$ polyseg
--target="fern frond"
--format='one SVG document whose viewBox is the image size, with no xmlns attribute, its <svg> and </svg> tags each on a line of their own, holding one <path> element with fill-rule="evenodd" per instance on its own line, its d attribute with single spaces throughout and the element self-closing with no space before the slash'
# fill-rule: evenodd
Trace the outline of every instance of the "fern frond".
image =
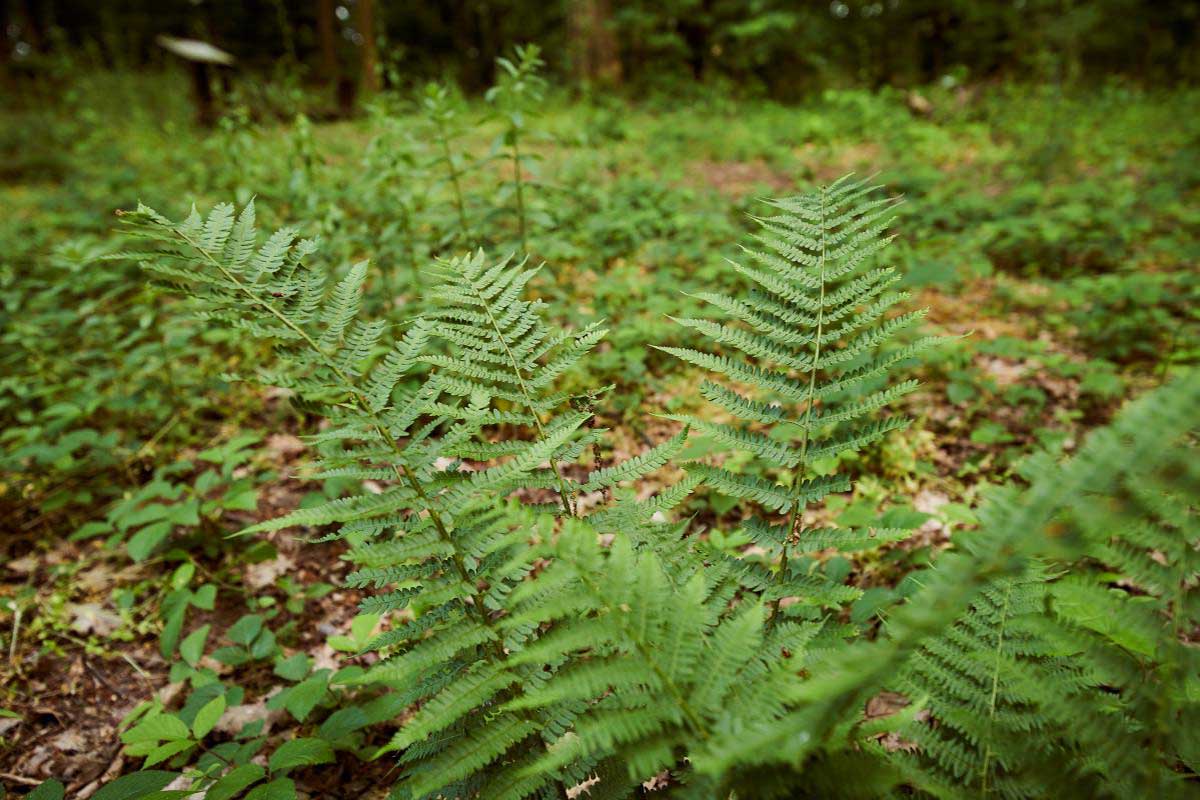
<svg viewBox="0 0 1200 800">
<path fill-rule="evenodd" d="M 870 379 L 885 376 L 893 366 L 937 340 L 932 338 L 896 347 L 895 336 L 922 320 L 923 310 L 888 316 L 901 295 L 885 294 L 899 278 L 891 267 L 871 267 L 888 240 L 884 235 L 895 202 L 877 195 L 876 186 L 847 177 L 806 195 L 768 202 L 776 213 L 758 219 L 757 247 L 742 248 L 752 265 L 735 263 L 735 269 L 755 285 L 746 301 L 710 292 L 697 296 L 730 316 L 727 324 L 700 319 L 675 320 L 723 349 L 717 352 L 675 347 L 659 349 L 734 382 L 736 387 L 706 380 L 700 391 L 705 398 L 744 423 L 744 427 L 681 416 L 693 429 L 728 447 L 747 452 L 768 470 L 791 470 L 786 486 L 766 479 L 711 467 L 694 468 L 712 488 L 759 506 L 764 513 L 787 514 L 786 533 L 778 539 L 777 555 L 787 561 L 789 549 L 803 538 L 802 509 L 832 492 L 849 489 L 847 480 L 811 479 L 811 464 L 844 451 L 865 447 L 907 424 L 903 418 L 894 417 L 853 428 L 844 427 L 881 411 L 918 387 L 913 380 L 855 395 L 853 390 Z M 815 596 L 796 583 L 785 595 Z M 776 580 L 792 581 L 790 569 L 776 570 Z M 826 599 L 842 593 L 830 590 L 819 593 Z"/>
</svg>

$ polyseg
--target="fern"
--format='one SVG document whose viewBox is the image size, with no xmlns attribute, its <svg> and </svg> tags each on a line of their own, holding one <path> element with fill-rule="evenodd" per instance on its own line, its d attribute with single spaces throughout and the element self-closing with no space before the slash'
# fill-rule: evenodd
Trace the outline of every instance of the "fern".
<svg viewBox="0 0 1200 800">
<path fill-rule="evenodd" d="M 891 240 L 884 235 L 895 202 L 875 196 L 875 186 L 846 177 L 809 195 L 769 202 L 776 214 L 759 219 L 758 249 L 744 248 L 747 263 L 732 266 L 755 285 L 746 300 L 705 292 L 697 297 L 725 313 L 728 323 L 698 319 L 676 320 L 737 355 L 723 355 L 687 348 L 665 347 L 659 349 L 727 379 L 728 383 L 704 381 L 699 393 L 736 423 L 676 417 L 723 445 L 749 454 L 758 470 L 780 475 L 781 481 L 710 465 L 692 467 L 712 489 L 757 505 L 764 515 L 783 515 L 782 522 L 763 518 L 747 526 L 746 534 L 769 555 L 764 564 L 749 564 L 749 582 L 772 600 L 795 595 L 813 598 L 810 560 L 803 557 L 829 538 L 803 530 L 803 509 L 851 486 L 847 477 L 815 474 L 815 462 L 849 450 L 860 449 L 909 424 L 899 415 L 870 422 L 870 417 L 918 387 L 913 379 L 881 388 L 893 366 L 937 341 L 930 336 L 884 356 L 874 351 L 923 317 L 923 310 L 885 318 L 886 313 L 906 295 L 889 291 L 899 276 L 890 268 L 871 268 L 874 256 Z M 806 605 L 791 606 L 801 613 Z"/>
<path fill-rule="evenodd" d="M 341 523 L 338 534 L 353 543 L 345 557 L 358 567 L 348 582 L 380 590 L 362 603 L 362 611 L 388 617 L 393 623 L 368 646 L 384 656 L 360 681 L 391 688 L 408 701 L 432 709 L 401 730 L 385 752 L 399 750 L 406 769 L 402 791 L 413 797 L 472 794 L 481 784 L 509 786 L 512 798 L 544 793 L 557 780 L 582 780 L 593 762 L 535 776 L 527 768 L 565 734 L 579 709 L 577 700 L 521 706 L 520 700 L 553 676 L 561 661 L 542 663 L 521 655 L 539 642 L 541 629 L 511 611 L 518 588 L 522 611 L 550 621 L 561 595 L 535 588 L 547 582 L 534 572 L 553 533 L 547 524 L 503 500 L 514 493 L 556 484 L 564 514 L 572 514 L 575 492 L 608 489 L 660 467 L 683 445 L 683 434 L 628 462 L 592 472 L 582 483 L 565 478 L 558 462 L 574 460 L 597 436 L 583 427 L 592 415 L 573 406 L 552 384 L 604 335 L 596 325 L 577 333 L 552 330 L 539 318 L 540 304 L 520 299 L 532 272 L 506 260 L 490 265 L 481 254 L 448 263 L 431 311 L 392 345 L 382 344 L 385 326 L 359 319 L 360 299 L 368 268 L 358 263 L 326 294 L 323 279 L 304 262 L 313 249 L 287 233 L 273 235 L 253 256 L 255 235 L 252 205 L 236 216 L 231 206 L 219 206 L 209 215 L 174 223 L 145 207 L 125 216 L 134 234 L 150 246 L 137 255 L 148 269 L 169 279 L 198 301 L 203 313 L 244 331 L 272 347 L 277 365 L 263 368 L 258 377 L 293 389 L 297 405 L 328 418 L 330 426 L 313 439 L 320 453 L 312 474 L 384 481 L 382 491 L 340 498 L 252 526 L 248 531 Z M 532 439 L 488 440 L 491 427 L 533 431 Z M 486 463 L 469 469 L 462 460 L 472 453 L 488 455 Z M 626 521 L 643 516 L 636 506 L 610 519 Z M 393 612 L 413 608 L 412 621 L 403 622 Z M 436 339 L 446 343 L 448 353 L 431 352 Z"/>
<path fill-rule="evenodd" d="M 1200 529 L 1193 506 L 1200 493 L 1195 447 L 1177 438 L 1195 428 L 1200 384 L 1192 374 L 1143 402 L 1109 430 L 1098 432 L 1076 462 L 1101 471 L 1060 498 L 1047 527 L 1053 547 L 1034 541 L 1022 551 L 1032 556 L 1040 550 L 1059 564 L 1050 578 L 1035 564 L 1022 579 L 993 581 L 952 629 L 922 646 L 904 672 L 903 687 L 911 693 L 929 695 L 936 727 L 912 724 L 906 732 L 920 747 L 913 781 L 941 795 L 956 796 L 964 787 L 1009 798 L 1064 795 L 1185 797 L 1184 773 L 1198 774 L 1196 727 L 1200 705 L 1188 691 L 1200 662 L 1183 640 L 1199 619 L 1190 590 L 1200 572 Z M 1063 472 L 1046 456 L 1025 465 L 1035 494 L 1062 483 Z M 993 502 L 1019 505 L 1024 499 L 1007 492 Z M 1160 441 L 1153 451 L 1138 446 L 1146 438 Z M 1168 416 L 1154 418 L 1148 410 L 1163 410 Z M 1131 445 L 1145 455 L 1128 458 Z"/>
<path fill-rule="evenodd" d="M 1100 498 L 1124 496 L 1131 486 L 1157 510 L 1137 513 L 1139 522 L 1173 520 L 1159 530 L 1177 554 L 1196 538 L 1191 515 L 1200 492 L 1194 448 L 1182 440 L 1200 427 L 1200 373 L 1190 373 L 1133 404 L 1110 427 L 1093 433 L 1070 462 L 1060 466 L 1045 458 L 1031 465 L 1029 489 L 995 491 L 981 513 L 983 524 L 921 576 L 921 590 L 887 617 L 883 639 L 809 650 L 805 679 L 784 688 L 787 710 L 777 719 L 721 740 L 705 772 L 728 777 L 746 769 L 793 786 L 853 785 L 865 765 L 876 788 L 906 784 L 938 796 L 1185 796 L 1194 765 L 1195 700 L 1184 689 L 1195 677 L 1194 651 L 1176 637 L 1195 617 L 1174 618 L 1174 603 L 1196 579 L 1194 554 L 1180 562 L 1155 611 L 1145 616 L 1141 600 L 1122 589 L 1096 614 L 1094 605 L 1066 605 L 1056 598 L 1080 580 L 1091 586 L 1105 574 L 1079 574 L 1080 557 L 1111 546 L 1113 533 L 1127 529 Z M 916 746 L 912 756 L 889 753 L 870 739 L 884 731 L 863 723 L 859 710 L 870 696 L 886 688 L 908 690 L 910 710 L 889 718 L 886 730 Z M 1088 528 L 1074 520 L 1084 511 L 1104 523 Z M 1138 650 L 1129 650 L 1129 636 L 1140 630 Z M 933 719 L 922 723 L 916 711 L 929 708 Z M 1161 561 L 1147 548 L 1137 560 Z M 1108 572 L 1105 583 L 1124 582 Z M 865 764 L 851 753 L 870 754 Z"/>
<path fill-rule="evenodd" d="M 622 482 L 634 481 L 666 465 L 685 446 L 686 429 L 648 451 L 618 464 L 594 470 L 580 479 L 571 476 L 564 467 L 601 439 L 603 430 L 586 430 L 581 425 L 591 414 L 577 409 L 594 403 L 594 396 L 574 397 L 554 391 L 555 383 L 600 342 L 607 331 L 597 322 L 575 331 L 557 329 L 545 322 L 542 302 L 524 299 L 528 284 L 539 270 L 508 258 L 491 264 L 481 250 L 470 256 L 451 260 L 439 268 L 444 282 L 431 293 L 432 308 L 425 314 L 435 338 L 442 341 L 449 352 L 425 354 L 421 359 L 437 371 L 430 385 L 447 397 L 489 397 L 496 405 L 475 438 L 442 447 L 443 455 L 482 460 L 503 456 L 516 460 L 552 435 L 561 435 L 562 442 L 538 460 L 550 464 L 544 473 L 535 472 L 525 479 L 529 489 L 538 481 L 555 489 L 562 514 L 578 516 L 576 499 L 581 492 L 611 492 Z M 673 494 L 658 498 L 651 513 L 668 510 L 687 494 L 674 493 L 678 500 L 668 503 Z"/>
<path fill-rule="evenodd" d="M 585 702 L 568 738 L 548 750 L 533 767 L 534 772 L 557 771 L 570 764 L 615 761 L 625 764 L 630 788 L 667 769 L 675 782 L 711 784 L 694 774 L 693 767 L 702 763 L 707 744 L 719 728 L 758 724 L 779 717 L 784 707 L 782 687 L 794 681 L 794 661 L 819 631 L 820 625 L 787 623 L 767 633 L 762 603 L 752 602 L 728 613 L 729 598 L 713 575 L 697 572 L 681 584 L 652 552 L 639 555 L 628 539 L 618 537 L 607 551 L 600 546 L 593 529 L 578 522 L 564 530 L 545 578 L 550 584 L 574 587 L 554 606 L 527 602 L 542 590 L 535 584 L 525 584 L 515 594 L 514 620 L 552 626 L 526 657 L 565 663 L 545 684 L 510 703 L 510 707 L 545 709 L 567 701 Z M 679 760 L 680 752 L 689 754 L 689 764 Z"/>
<path fill-rule="evenodd" d="M 903 761 L 918 760 L 924 773 L 913 781 L 934 794 L 953 796 L 961 790 L 1012 798 L 1061 795 L 1066 776 L 1061 769 L 1061 753 L 1029 746 L 1031 738 L 1049 742 L 1065 733 L 1040 708 L 1039 699 L 1046 690 L 1045 681 L 1052 678 L 1056 686 L 1076 692 L 1084 679 L 1067 659 L 1057 655 L 1033 623 L 1044 607 L 1046 575 L 1037 569 L 1022 577 L 1000 579 L 986 585 L 965 614 L 944 633 L 926 642 L 912 657 L 895 686 L 911 697 L 928 699 L 929 712 L 936 725 L 912 723 L 902 731 L 920 756 L 897 755 Z M 911 776 L 919 774 L 908 765 Z"/>
<path fill-rule="evenodd" d="M 424 359 L 450 378 L 438 386 L 447 393 L 488 396 L 515 404 L 524 415 L 513 418 L 535 429 L 538 442 L 545 439 L 554 427 L 550 415 L 560 406 L 568 405 L 570 398 L 549 392 L 555 381 L 600 341 L 606 331 L 596 323 L 577 333 L 553 330 L 541 320 L 541 303 L 521 298 L 535 271 L 508 259 L 490 265 L 481 250 L 473 256 L 452 261 L 445 268 L 445 282 L 434 291 L 435 308 L 429 312 L 436 335 L 457 349 L 450 355 L 427 355 Z M 572 436 L 550 454 L 550 467 L 565 514 L 574 514 L 573 488 L 566 483 L 559 462 L 580 437 Z"/>
</svg>

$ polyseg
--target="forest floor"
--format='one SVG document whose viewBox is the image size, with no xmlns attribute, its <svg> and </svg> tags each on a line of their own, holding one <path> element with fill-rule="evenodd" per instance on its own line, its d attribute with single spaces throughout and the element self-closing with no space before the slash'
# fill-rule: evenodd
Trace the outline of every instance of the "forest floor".
<svg viewBox="0 0 1200 800">
<path fill-rule="evenodd" d="M 172 304 L 147 299 L 135 268 L 110 267 L 112 211 L 144 197 L 179 216 L 182 198 L 261 200 L 264 218 L 322 235 L 332 271 L 365 254 L 393 272 L 371 288 L 376 308 L 404 310 L 422 291 L 405 269 L 414 245 L 397 221 L 396 208 L 420 210 L 419 259 L 454 249 L 448 185 L 417 141 L 426 132 L 412 116 L 377 113 L 359 121 L 317 125 L 243 121 L 210 135 L 186 134 L 166 124 L 122 142 L 116 124 L 66 147 L 78 128 L 63 120 L 41 162 L 0 185 L 0 204 L 12 209 L 0 236 L 10 247 L 0 273 L 7 378 L 0 379 L 0 413 L 7 425 L 0 506 L 5 515 L 0 574 L 0 781 L 15 791 L 56 776 L 81 800 L 141 761 L 122 754 L 121 721 L 148 699 L 178 707 L 188 692 L 177 655 L 162 648 L 172 594 L 216 587 L 213 601 L 193 603 L 177 638 L 210 625 L 212 642 L 249 612 L 267 617 L 282 656 L 307 653 L 315 672 L 370 660 L 332 648 L 330 638 L 351 636 L 360 594 L 339 584 L 347 569 L 341 543 L 312 544 L 292 530 L 231 540 L 231 533 L 345 488 L 303 480 L 309 429 L 275 392 L 228 387 L 215 377 L 249 357 L 235 342 L 201 334 Z M 975 524 L 974 510 L 987 486 L 1017 478 L 1020 459 L 1042 448 L 1065 455 L 1132 396 L 1160 382 L 1172 365 L 1195 361 L 1195 239 L 1178 228 L 1194 220 L 1198 170 L 1182 134 L 1152 151 L 1123 136 L 1155 127 L 1177 100 L 1145 97 L 1115 121 L 1093 97 L 1078 100 L 1102 126 L 1088 142 L 1052 129 L 1017 96 L 983 100 L 946 93 L 933 116 L 912 113 L 901 97 L 847 92 L 810 111 L 749 104 L 699 114 L 593 106 L 552 106 L 540 122 L 532 151 L 540 154 L 530 215 L 535 253 L 550 264 L 538 285 L 555 316 L 573 322 L 605 315 L 614 329 L 585 378 L 617 387 L 596 411 L 609 433 L 602 457 L 633 456 L 676 430 L 651 414 L 695 409 L 698 374 L 658 357 L 647 344 L 679 341 L 669 318 L 691 308 L 678 290 L 700 285 L 736 285 L 723 266 L 744 236 L 756 197 L 781 194 L 855 170 L 883 170 L 882 181 L 910 195 L 896 250 L 911 308 L 928 307 L 927 328 L 954 338 L 917 370 L 925 385 L 903 403 L 915 425 L 846 465 L 857 477 L 854 491 L 809 511 L 805 522 L 853 520 L 865 509 L 883 509 L 917 531 L 906 541 L 853 566 L 846 580 L 865 588 L 890 588 Z M 231 666 L 204 655 L 196 666 L 244 690 L 215 733 L 231 740 L 247 721 L 264 720 L 260 735 L 278 740 L 312 728 L 315 721 L 267 702 L 290 685 L 266 660 Z M 388 724 L 367 729 L 327 767 L 292 773 L 300 791 L 319 798 L 382 798 L 392 763 L 358 759 L 389 738 Z M 487 211 L 512 205 L 503 160 L 485 160 L 491 130 L 466 133 L 460 147 L 479 158 L 469 178 L 472 215 L 497 247 L 513 244 L 513 220 Z M 129 550 L 147 507 L 195 501 L 200 521 L 171 523 L 171 538 L 143 555 Z M 692 536 L 740 518 L 737 507 L 702 494 L 688 503 Z M 407 180 L 433 187 L 422 197 L 395 192 Z M 638 489 L 645 494 L 679 474 L 663 472 Z M 322 714 L 340 702 L 332 691 L 321 700 Z M 157 485 L 168 499 L 136 493 Z M 1059 170 L 1043 178 L 1041 158 Z M 713 453 L 702 441 L 690 455 Z"/>
</svg>

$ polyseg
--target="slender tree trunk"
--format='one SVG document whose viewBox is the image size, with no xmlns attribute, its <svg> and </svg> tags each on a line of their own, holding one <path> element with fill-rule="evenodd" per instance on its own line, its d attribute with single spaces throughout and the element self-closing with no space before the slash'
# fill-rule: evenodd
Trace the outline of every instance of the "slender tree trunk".
<svg viewBox="0 0 1200 800">
<path fill-rule="evenodd" d="M 41 21 L 34 11 L 28 0 L 16 0 L 18 14 L 13 15 L 23 18 L 24 24 L 24 37 L 34 50 L 41 50 L 43 45 L 43 34 Z"/>
<path fill-rule="evenodd" d="M 378 70 L 378 54 L 376 36 L 374 0 L 357 0 L 357 26 L 363 39 L 361 57 L 361 86 L 363 91 L 369 94 L 379 91 L 380 85 Z"/>
<path fill-rule="evenodd" d="M 336 41 L 334 29 L 334 9 L 333 0 L 317 0 L 317 28 L 320 47 L 321 61 L 321 68 L 319 74 L 321 81 L 325 83 L 335 82 L 339 71 L 336 50 Z"/>
<path fill-rule="evenodd" d="M 190 67 L 193 87 L 193 91 L 197 112 L 197 121 L 201 127 L 210 127 L 214 125 L 218 117 L 211 81 L 212 77 L 211 73 L 212 69 L 208 64 L 200 62 L 191 62 Z"/>
<path fill-rule="evenodd" d="M 617 40 L 611 24 L 611 8 L 609 0 L 570 0 L 568 20 L 574 70 L 578 81 L 612 86 L 621 83 L 622 71 Z"/>
</svg>

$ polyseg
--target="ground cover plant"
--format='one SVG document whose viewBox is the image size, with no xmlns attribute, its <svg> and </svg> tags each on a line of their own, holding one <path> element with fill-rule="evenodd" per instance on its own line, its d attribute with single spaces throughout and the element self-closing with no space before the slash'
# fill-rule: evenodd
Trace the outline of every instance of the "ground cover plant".
<svg viewBox="0 0 1200 800">
<path fill-rule="evenodd" d="M 383 33 L 358 97 L 344 95 L 347 52 L 366 59 L 362 0 L 350 6 L 340 77 L 326 86 L 303 60 L 307 14 L 281 3 L 266 29 L 298 33 L 276 68 L 211 72 L 213 126 L 197 126 L 188 69 L 114 62 L 114 38 L 78 48 L 67 24 L 14 74 L 0 129 L 0 245 L 0 507 L 5 513 L 0 601 L 0 784 L 9 796 L 101 798 L 504 797 L 1191 797 L 1199 782 L 1196 431 L 1200 406 L 1195 216 L 1199 170 L 1193 87 L 1115 75 L 1082 79 L 1100 45 L 1062 29 L 1064 65 L 1005 65 L 1002 81 L 947 68 L 932 83 L 853 88 L 863 74 L 801 89 L 752 65 L 782 63 L 776 39 L 797 22 L 779 8 L 734 29 L 720 11 L 677 29 L 653 8 L 624 8 L 610 21 L 628 61 L 662 69 L 616 88 L 602 57 L 587 81 L 566 76 L 561 42 L 503 47 L 487 71 L 437 79 L 418 50 L 407 64 Z M 906 12 L 846 4 L 862 47 L 876 47 L 875 19 Z"/>
</svg>

